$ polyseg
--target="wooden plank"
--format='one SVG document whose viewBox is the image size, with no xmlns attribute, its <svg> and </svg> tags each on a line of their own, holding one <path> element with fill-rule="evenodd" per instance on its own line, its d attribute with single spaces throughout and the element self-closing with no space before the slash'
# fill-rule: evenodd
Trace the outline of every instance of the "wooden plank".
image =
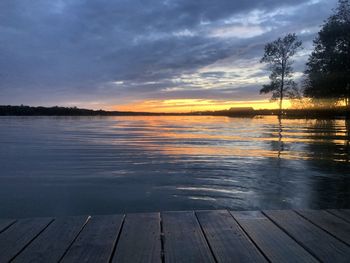
<svg viewBox="0 0 350 263">
<path fill-rule="evenodd" d="M 350 209 L 336 209 L 340 211 L 341 211 L 349 216 L 350 216 Z"/>
<path fill-rule="evenodd" d="M 349 262 L 350 247 L 335 238 L 320 228 L 316 226 L 293 211 L 264 211 L 265 214 L 280 227 L 286 231 L 291 236 L 300 244 L 317 258 L 324 262 Z"/>
<path fill-rule="evenodd" d="M 51 223 L 53 219 L 49 218 L 38 218 L 36 219 L 23 219 L 19 220 L 13 225 L 8 229 L 0 234 L 0 262 L 7 262 L 14 258 L 18 253 L 22 250 L 34 239 Z"/>
<path fill-rule="evenodd" d="M 271 262 L 291 263 L 298 262 L 319 262 L 315 258 L 290 237 L 270 220 L 259 211 L 247 211 L 245 212 L 231 212 L 240 225 L 262 251 L 269 260 Z"/>
<path fill-rule="evenodd" d="M 16 220 L 10 219 L 0 219 L 0 233 L 4 231 L 13 224 Z"/>
<path fill-rule="evenodd" d="M 198 219 L 217 261 L 222 262 L 268 262 L 246 235 L 228 211 L 201 211 L 196 213 Z"/>
<path fill-rule="evenodd" d="M 48 228 L 40 235 L 27 247 L 15 258 L 13 262 L 19 263 L 20 262 L 37 262 L 35 263 L 44 262 L 42 263 L 51 262 L 58 262 L 73 241 L 77 236 L 84 225 L 88 218 L 86 215 L 81 217 L 73 217 L 61 218 L 56 220 L 48 226 Z"/>
<path fill-rule="evenodd" d="M 112 262 L 139 262 L 137 263 L 146 262 L 161 262 L 161 243 L 160 220 L 160 213 L 145 213 L 143 214 L 129 214 L 126 216 L 122 231 L 117 245 L 114 257 Z"/>
<path fill-rule="evenodd" d="M 313 223 L 331 234 L 349 245 L 350 245 L 350 224 L 336 216 L 329 213 L 325 211 L 317 210 L 297 210 L 296 212 L 312 222 Z"/>
<path fill-rule="evenodd" d="M 111 256 L 123 221 L 124 215 L 113 215 L 109 216 L 97 216 L 90 218 L 90 219 L 85 226 L 82 231 L 64 256 L 61 262 L 109 262 Z"/>
<path fill-rule="evenodd" d="M 341 209 L 328 209 L 330 210 L 326 210 L 330 213 L 348 222 L 350 222 L 350 214 L 349 210 Z"/>
<path fill-rule="evenodd" d="M 165 262 L 215 262 L 212 254 L 204 236 L 194 213 L 195 212 L 166 212 L 161 214 L 164 234 L 164 256 Z"/>
</svg>

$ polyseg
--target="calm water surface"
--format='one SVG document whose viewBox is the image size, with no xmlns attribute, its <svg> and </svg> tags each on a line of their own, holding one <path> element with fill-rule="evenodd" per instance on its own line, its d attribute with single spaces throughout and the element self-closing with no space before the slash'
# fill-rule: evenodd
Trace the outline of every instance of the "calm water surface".
<svg viewBox="0 0 350 263">
<path fill-rule="evenodd" d="M 302 208 L 341 208 L 350 206 L 350 167 L 349 124 L 343 120 L 282 120 L 281 124 L 276 117 L 251 118 L 199 117 L 0 117 L 0 217 L 15 217 L 118 213 L 168 210 L 215 209 L 227 208 L 236 210 Z"/>
</svg>

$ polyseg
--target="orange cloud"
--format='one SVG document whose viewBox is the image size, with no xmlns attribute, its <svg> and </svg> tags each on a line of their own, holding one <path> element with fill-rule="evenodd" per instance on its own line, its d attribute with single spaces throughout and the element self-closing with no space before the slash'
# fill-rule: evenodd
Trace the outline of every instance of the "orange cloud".
<svg viewBox="0 0 350 263">
<path fill-rule="evenodd" d="M 275 102 L 271 102 L 268 100 L 244 101 L 227 101 L 219 100 L 197 99 L 173 99 L 169 100 L 147 100 L 121 105 L 112 106 L 110 110 L 126 111 L 151 112 L 178 112 L 205 111 L 209 110 L 210 111 L 223 110 L 228 109 L 232 107 L 252 107 L 255 109 L 273 109 L 278 108 L 278 104 Z M 289 108 L 291 105 L 290 101 L 285 100 L 283 104 L 284 108 Z"/>
</svg>

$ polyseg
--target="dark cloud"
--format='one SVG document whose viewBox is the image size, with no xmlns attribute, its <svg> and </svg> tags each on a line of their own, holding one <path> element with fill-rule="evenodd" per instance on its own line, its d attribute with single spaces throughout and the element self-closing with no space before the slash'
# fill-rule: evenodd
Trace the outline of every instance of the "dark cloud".
<svg viewBox="0 0 350 263">
<path fill-rule="evenodd" d="M 298 32 L 309 47 L 318 27 L 329 14 L 337 1 L 275 0 L 223 1 L 201 0 L 194 1 L 184 0 L 145 1 L 127 0 L 114 1 L 106 0 L 38 0 L 34 1 L 18 0 L 1 0 L 0 5 L 0 104 L 72 104 L 101 105 L 116 104 L 130 100 L 146 98 L 180 98 L 185 96 L 199 98 L 227 98 L 230 91 L 233 97 L 255 98 L 260 83 L 235 83 L 235 79 L 241 79 L 245 77 L 258 78 L 265 72 L 257 68 L 252 68 L 249 74 L 239 69 L 249 69 L 249 60 L 257 62 L 265 43 L 287 32 Z M 297 59 L 295 68 L 301 72 L 306 55 Z M 183 75 L 196 77 L 192 82 Z M 218 70 L 214 68 L 232 68 L 229 72 L 224 69 Z M 214 85 L 208 90 L 206 85 Z"/>
</svg>

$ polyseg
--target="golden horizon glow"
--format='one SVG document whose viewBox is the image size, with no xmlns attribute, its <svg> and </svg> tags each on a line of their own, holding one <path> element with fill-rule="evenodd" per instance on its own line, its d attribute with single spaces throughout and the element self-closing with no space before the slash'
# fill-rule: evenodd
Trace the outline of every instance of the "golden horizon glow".
<svg viewBox="0 0 350 263">
<path fill-rule="evenodd" d="M 213 100 L 205 99 L 172 99 L 170 100 L 147 100 L 139 101 L 132 103 L 121 105 L 112 106 L 110 110 L 124 111 L 145 112 L 152 112 L 157 113 L 161 112 L 168 113 L 182 113 L 198 111 L 211 111 L 226 110 L 230 108 L 248 107 L 252 107 L 256 110 L 261 109 L 278 109 L 278 102 L 272 102 L 268 100 L 240 101 Z M 288 100 L 283 100 L 283 108 L 290 108 L 292 103 Z"/>
</svg>

